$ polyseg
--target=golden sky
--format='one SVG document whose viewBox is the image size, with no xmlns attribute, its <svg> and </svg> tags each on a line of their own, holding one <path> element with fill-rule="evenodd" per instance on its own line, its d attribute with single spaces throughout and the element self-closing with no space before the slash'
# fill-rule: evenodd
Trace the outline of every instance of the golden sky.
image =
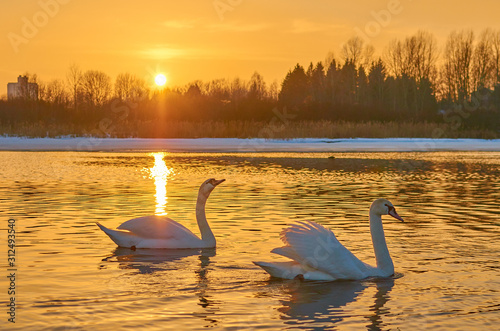
<svg viewBox="0 0 500 331">
<path fill-rule="evenodd" d="M 7 82 L 15 81 L 18 75 L 25 72 L 36 73 L 44 82 L 56 78 L 64 78 L 71 64 L 76 63 L 84 70 L 91 69 L 102 70 L 114 79 L 118 73 L 127 72 L 152 81 L 154 73 L 161 71 L 165 73 L 171 86 L 182 85 L 198 79 L 205 81 L 218 78 L 240 78 L 248 80 L 254 71 L 260 72 L 268 83 L 276 80 L 280 83 L 288 71 L 297 63 L 307 66 L 309 62 L 321 61 L 332 51 L 338 56 L 342 43 L 357 34 L 373 45 L 379 54 L 391 39 L 407 37 L 422 28 L 433 33 L 442 48 L 448 34 L 453 30 L 471 28 L 477 33 L 486 28 L 500 29 L 500 0 L 453 1 L 449 0 L 379 0 L 339 1 L 317 0 L 313 1 L 275 0 L 191 0 L 187 1 L 155 0 L 132 1 L 127 0 L 17 0 L 0 2 L 0 96 L 5 95 Z"/>
</svg>

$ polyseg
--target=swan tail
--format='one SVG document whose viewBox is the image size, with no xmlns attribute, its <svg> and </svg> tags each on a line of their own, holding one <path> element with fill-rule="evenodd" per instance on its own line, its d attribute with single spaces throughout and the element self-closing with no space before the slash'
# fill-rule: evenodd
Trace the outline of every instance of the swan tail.
<svg viewBox="0 0 500 331">
<path fill-rule="evenodd" d="M 114 230 L 107 228 L 99 223 L 100 222 L 96 222 L 96 225 L 105 233 L 110 237 L 112 241 L 116 243 L 119 247 L 128 247 L 137 246 L 138 244 L 139 238 L 135 235 L 128 231 L 122 231 Z"/>
<path fill-rule="evenodd" d="M 300 264 L 291 261 L 289 262 L 252 262 L 263 269 L 273 277 L 281 278 L 286 279 L 293 279 L 300 275 L 304 275 L 305 271 Z"/>
<path fill-rule="evenodd" d="M 283 256 L 300 263 L 302 259 L 294 250 L 292 247 L 288 246 L 284 246 L 282 247 L 274 248 L 272 251 L 271 249 L 271 253 L 277 254 Z"/>
</svg>

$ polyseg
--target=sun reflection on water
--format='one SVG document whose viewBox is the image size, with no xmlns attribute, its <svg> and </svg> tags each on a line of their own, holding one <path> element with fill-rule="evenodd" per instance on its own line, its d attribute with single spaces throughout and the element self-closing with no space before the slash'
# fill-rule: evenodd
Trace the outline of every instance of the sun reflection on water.
<svg viewBox="0 0 500 331">
<path fill-rule="evenodd" d="M 151 168 L 149 168 L 149 177 L 154 179 L 156 194 L 155 192 L 156 204 L 155 215 L 158 215 L 162 216 L 167 215 L 166 208 L 167 203 L 168 199 L 167 194 L 167 189 L 166 185 L 168 180 L 174 173 L 172 168 L 168 168 L 164 160 L 166 154 L 161 152 L 156 153 L 149 154 L 154 157 L 154 166 Z"/>
<path fill-rule="evenodd" d="M 497 256 L 500 249 L 500 153 L 439 152 L 389 154 L 385 153 L 341 153 L 329 154 L 277 153 L 229 154 L 167 153 L 1 152 L 0 157 L 0 195 L 10 197 L 2 202 L 3 210 L 17 219 L 16 234 L 23 246 L 18 268 L 23 270 L 23 313 L 15 330 L 52 329 L 73 326 L 80 329 L 113 328 L 119 320 L 125 328 L 170 323 L 180 329 L 214 328 L 241 329 L 252 327 L 268 330 L 287 329 L 420 330 L 429 329 L 463 330 L 488 329 L 500 323 L 498 309 L 500 266 Z M 368 210 L 372 200 L 380 196 L 390 198 L 406 223 L 384 220 L 384 231 L 396 271 L 400 275 L 397 279 L 323 283 L 275 280 L 251 262 L 272 257 L 271 250 L 281 244 L 278 234 L 293 221 L 312 220 L 332 229 L 340 241 L 362 261 L 375 263 L 368 221 Z M 184 214 L 183 223 L 195 229 L 193 204 L 197 187 L 210 173 L 230 180 L 215 191 L 208 201 L 209 222 L 218 241 L 218 249 L 161 250 L 118 248 L 93 223 L 99 221 L 112 227 L 137 215 L 160 214 L 166 211 Z"/>
</svg>

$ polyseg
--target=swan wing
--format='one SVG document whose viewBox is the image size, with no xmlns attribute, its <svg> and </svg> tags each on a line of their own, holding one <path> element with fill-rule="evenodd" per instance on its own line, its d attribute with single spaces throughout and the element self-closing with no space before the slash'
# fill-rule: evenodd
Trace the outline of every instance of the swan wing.
<svg viewBox="0 0 500 331">
<path fill-rule="evenodd" d="M 135 235 L 143 238 L 154 239 L 165 239 L 186 240 L 195 238 L 199 240 L 200 239 L 184 226 L 169 218 L 164 216 L 150 215 L 129 220 L 121 224 L 117 229 L 129 231 Z"/>
<path fill-rule="evenodd" d="M 285 229 L 281 233 L 281 240 L 287 245 L 284 247 L 276 248 L 272 252 L 289 258 L 305 266 L 328 274 L 337 279 L 361 279 L 366 277 L 369 270 L 367 265 L 361 261 L 339 242 L 332 231 L 317 223 L 310 221 L 297 223 Z"/>
</svg>

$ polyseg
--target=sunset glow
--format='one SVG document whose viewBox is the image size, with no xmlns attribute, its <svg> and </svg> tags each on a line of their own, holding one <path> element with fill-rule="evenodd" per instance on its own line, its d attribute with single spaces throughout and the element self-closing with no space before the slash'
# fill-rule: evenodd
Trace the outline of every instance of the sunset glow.
<svg viewBox="0 0 500 331">
<path fill-rule="evenodd" d="M 471 28 L 478 34 L 485 28 L 500 29 L 500 23 L 497 14 L 500 10 L 500 2 L 481 0 L 473 2 L 386 0 L 333 3 L 325 0 L 312 3 L 301 1 L 284 2 L 236 1 L 153 1 L 145 3 L 126 3 L 119 1 L 38 1 L 0 2 L 1 38 L 0 96 L 6 95 L 6 84 L 27 72 L 37 75 L 40 81 L 48 82 L 54 79 L 65 80 L 70 64 L 77 64 L 84 70 L 102 70 L 114 80 L 118 74 L 126 72 L 153 80 L 156 73 L 151 74 L 150 69 L 160 66 L 169 71 L 168 86 L 180 86 L 196 80 L 208 81 L 213 79 L 238 77 L 248 80 L 255 71 L 259 72 L 268 84 L 274 81 L 280 84 L 288 71 L 297 63 L 307 66 L 311 62 L 323 61 L 330 51 L 340 58 L 341 45 L 352 36 L 359 35 L 368 43 L 372 44 L 380 56 L 391 40 L 408 36 L 421 29 L 432 32 L 442 46 L 450 32 L 464 28 Z M 113 16 L 97 14 L 113 12 Z"/>
<path fill-rule="evenodd" d="M 0 192 L 2 198 L 2 329 L 144 329 L 256 329 L 267 331 L 290 329 L 408 330 L 490 330 L 500 323 L 498 299 L 500 295 L 500 218 L 500 0 L 455 1 L 447 0 L 270 1 L 256 0 L 152 0 L 146 1 L 6 0 L 0 2 Z"/>
</svg>

